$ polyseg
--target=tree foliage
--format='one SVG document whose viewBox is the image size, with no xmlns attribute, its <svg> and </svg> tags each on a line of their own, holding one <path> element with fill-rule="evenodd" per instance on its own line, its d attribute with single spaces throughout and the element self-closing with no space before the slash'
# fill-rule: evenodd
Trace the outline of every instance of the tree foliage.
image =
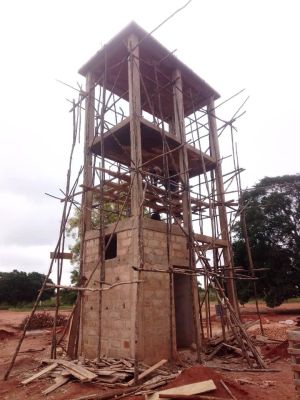
<svg viewBox="0 0 300 400">
<path fill-rule="evenodd" d="M 244 193 L 243 200 L 246 205 L 245 213 L 247 228 L 255 268 L 267 268 L 268 270 L 256 273 L 260 279 L 256 282 L 258 295 L 266 301 L 267 305 L 273 307 L 279 305 L 288 298 L 300 296 L 300 175 L 296 175 L 287 175 L 276 177 L 266 177 L 251 189 Z M 233 247 L 235 264 L 249 269 L 248 261 L 242 231 L 237 224 L 234 229 L 234 240 Z M 241 302 L 245 304 L 253 295 L 253 283 L 248 281 L 241 281 L 237 283 L 238 295 Z"/>
<path fill-rule="evenodd" d="M 34 301 L 36 298 L 46 276 L 37 272 L 26 273 L 26 272 L 15 270 L 11 272 L 0 272 L 0 303 L 4 303 L 10 305 L 16 305 L 20 303 L 25 303 Z M 50 289 L 43 292 L 41 300 L 46 300 L 50 298 L 54 295 L 54 290 Z M 53 283 L 51 279 L 48 279 L 47 283 Z"/>
</svg>

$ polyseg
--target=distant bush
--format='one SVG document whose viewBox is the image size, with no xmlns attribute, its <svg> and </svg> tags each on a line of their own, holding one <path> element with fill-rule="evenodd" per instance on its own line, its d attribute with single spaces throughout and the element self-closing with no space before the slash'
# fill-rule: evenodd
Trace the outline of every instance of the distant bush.
<svg viewBox="0 0 300 400">
<path fill-rule="evenodd" d="M 27 328 L 28 330 L 32 330 L 46 328 L 52 328 L 54 324 L 54 317 L 49 313 L 45 312 L 41 312 L 39 313 L 35 313 L 31 319 L 29 324 Z M 57 319 L 57 326 L 62 326 L 66 325 L 68 318 L 67 316 L 60 314 L 58 314 Z M 29 316 L 28 316 L 20 323 L 20 328 L 23 329 L 29 318 Z"/>
</svg>

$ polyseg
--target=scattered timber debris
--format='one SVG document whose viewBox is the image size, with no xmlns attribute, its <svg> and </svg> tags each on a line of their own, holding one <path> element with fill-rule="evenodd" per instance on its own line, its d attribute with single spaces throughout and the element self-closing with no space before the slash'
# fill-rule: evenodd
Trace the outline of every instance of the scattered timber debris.
<svg viewBox="0 0 300 400">
<path fill-rule="evenodd" d="M 256 382 L 255 378 L 240 378 L 232 379 L 223 377 L 221 373 L 201 365 L 195 365 L 179 372 L 173 373 L 165 366 L 164 359 L 150 367 L 144 364 L 139 367 L 139 375 L 144 375 L 144 380 L 135 385 L 131 383 L 134 371 L 134 362 L 130 359 L 121 359 L 103 358 L 98 361 L 82 360 L 68 361 L 64 359 L 46 359 L 42 361 L 46 366 L 36 373 L 23 380 L 22 384 L 26 385 L 39 378 L 54 378 L 50 385 L 42 391 L 43 396 L 49 394 L 68 382 L 74 380 L 81 382 L 90 382 L 95 384 L 95 391 L 72 399 L 73 400 L 114 400 L 129 396 L 144 396 L 145 400 L 173 399 L 178 400 L 234 400 L 244 398 L 240 397 L 249 391 L 244 387 L 255 386 L 265 389 L 271 386 L 275 386 L 277 382 L 267 380 L 260 382 Z M 115 383 L 102 382 L 117 375 L 117 379 Z"/>
<path fill-rule="evenodd" d="M 246 359 L 251 366 L 253 364 L 249 363 L 250 359 L 256 358 L 254 353 L 246 349 L 246 343 L 244 343 L 243 339 L 237 336 L 236 332 L 226 332 L 225 337 L 221 334 L 208 341 L 208 348 L 207 352 L 206 361 L 212 360 L 217 354 L 222 353 L 222 356 L 225 350 L 227 355 L 227 353 L 233 353 Z M 246 331 L 251 327 L 257 324 L 260 321 L 250 321 L 243 325 L 244 330 Z M 246 341 L 252 341 L 249 336 Z"/>
<path fill-rule="evenodd" d="M 164 359 L 162 360 L 151 367 L 150 367 L 139 375 L 138 377 L 138 381 L 142 379 L 148 375 L 152 372 L 157 369 L 163 365 L 168 361 Z M 127 383 L 130 385 L 134 383 L 134 379 Z"/>
<path fill-rule="evenodd" d="M 134 392 L 138 390 L 143 390 L 143 393 L 151 392 L 158 387 L 164 385 L 177 376 L 177 373 L 173 374 L 168 370 L 161 368 L 168 360 L 162 360 L 151 367 L 143 363 L 139 363 L 139 373 L 138 380 L 139 382 L 147 376 L 156 375 L 146 382 L 138 387 L 133 387 L 134 381 L 134 360 L 124 359 L 103 358 L 99 360 L 80 360 L 68 361 L 65 359 L 43 359 L 41 363 L 49 365 L 38 372 L 23 380 L 21 384 L 26 385 L 38 378 L 49 376 L 50 373 L 55 373 L 55 383 L 41 393 L 47 394 L 57 389 L 72 379 L 82 382 L 93 382 L 102 384 L 108 387 L 116 387 L 118 385 L 124 388 L 122 394 L 127 386 L 129 388 L 128 392 Z"/>
<path fill-rule="evenodd" d="M 250 321 L 242 325 L 245 331 L 247 331 L 251 328 L 254 328 L 248 336 L 240 337 L 233 332 L 226 332 L 225 336 L 221 334 L 209 340 L 206 353 L 206 361 L 210 361 L 217 355 L 221 357 L 223 363 L 229 362 L 226 359 L 234 360 L 234 362 L 239 363 L 245 360 L 247 361 L 249 366 L 248 370 L 262 369 L 267 370 L 268 368 L 267 363 L 263 360 L 267 358 L 266 355 L 262 356 L 260 348 L 256 346 L 267 345 L 280 345 L 284 343 L 283 340 L 277 339 L 260 334 L 260 328 L 255 328 L 255 325 L 259 323 L 259 320 L 255 321 Z M 251 342 L 253 347 L 256 349 L 256 352 L 251 351 L 250 347 L 248 346 L 248 342 Z M 274 334 L 275 330 L 268 327 L 270 333 Z M 268 362 L 275 362 L 278 358 L 273 359 L 269 359 Z M 264 329 L 265 334 L 268 329 Z"/>
</svg>

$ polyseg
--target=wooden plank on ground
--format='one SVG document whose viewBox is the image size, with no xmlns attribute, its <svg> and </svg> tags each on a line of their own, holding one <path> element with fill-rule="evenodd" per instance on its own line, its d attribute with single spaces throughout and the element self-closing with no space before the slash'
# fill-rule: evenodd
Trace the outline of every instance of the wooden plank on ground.
<svg viewBox="0 0 300 400">
<path fill-rule="evenodd" d="M 151 395 L 148 395 L 147 398 L 149 400 L 159 400 L 161 394 L 162 395 L 169 395 L 168 399 L 169 398 L 172 398 L 172 395 L 193 395 L 203 393 L 217 389 L 216 388 L 216 387 L 213 381 L 214 380 L 206 380 L 208 381 L 204 381 L 190 384 L 172 388 L 157 392 Z"/>
<path fill-rule="evenodd" d="M 129 368 L 132 368 L 132 363 L 125 359 L 121 359 L 120 361 L 126 366 Z"/>
<path fill-rule="evenodd" d="M 21 382 L 21 384 L 25 385 L 36 379 L 45 374 L 55 369 L 58 365 L 55 361 L 53 364 L 49 365 L 45 368 L 37 373 L 26 379 Z"/>
<path fill-rule="evenodd" d="M 52 385 L 43 391 L 42 392 L 44 395 L 48 394 L 52 392 L 63 385 L 68 382 L 70 378 L 68 377 L 62 376 L 60 376 L 56 378 L 56 380 L 55 384 Z"/>
<path fill-rule="evenodd" d="M 162 359 L 162 360 L 152 366 L 144 371 L 140 374 L 139 373 L 138 380 L 139 380 L 143 378 L 151 373 L 155 370 L 159 368 L 167 362 L 167 360 L 166 359 Z M 129 384 L 127 385 L 132 385 L 134 383 L 134 379 L 133 379 L 127 383 Z"/>
<path fill-rule="evenodd" d="M 72 362 L 66 361 L 67 360 L 55 359 L 44 359 L 43 362 L 48 363 L 56 363 L 65 367 L 70 373 L 81 381 L 91 381 L 97 377 L 97 375 L 83 367 Z"/>
<path fill-rule="evenodd" d="M 97 382 L 110 383 L 112 384 L 118 382 L 119 378 L 120 377 L 116 376 L 112 375 L 113 376 L 100 376 L 97 378 Z"/>
<path fill-rule="evenodd" d="M 116 373 L 115 372 L 114 370 L 104 370 L 98 369 L 96 370 L 95 368 L 94 372 L 98 374 L 96 375 L 103 376 L 110 376 Z"/>
</svg>

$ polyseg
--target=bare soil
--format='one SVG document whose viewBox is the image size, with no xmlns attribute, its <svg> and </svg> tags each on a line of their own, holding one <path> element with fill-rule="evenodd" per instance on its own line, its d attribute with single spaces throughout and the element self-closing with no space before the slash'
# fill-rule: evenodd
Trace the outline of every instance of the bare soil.
<svg viewBox="0 0 300 400">
<path fill-rule="evenodd" d="M 287 343 L 276 347 L 267 345 L 261 347 L 261 352 L 269 358 L 278 358 L 269 366 L 279 372 L 229 372 L 219 369 L 195 365 L 183 370 L 181 374 L 165 388 L 172 387 L 208 379 L 213 379 L 218 389 L 210 394 L 225 399 L 230 397 L 220 382 L 221 378 L 238 400 L 274 400 L 293 400 L 297 398 L 293 382 L 293 376 L 287 351 Z M 26 386 L 19 384 L 22 380 L 32 375 L 40 369 L 41 360 L 49 355 L 52 333 L 50 329 L 44 329 L 39 331 L 33 331 L 25 338 L 15 364 L 8 381 L 2 381 L 0 387 L 0 399 L 7 400 L 20 400 L 29 399 L 36 400 L 44 398 L 42 391 L 55 382 L 52 377 L 39 378 Z M 4 375 L 7 369 L 21 333 L 18 327 L 28 312 L 20 312 L 0 310 L 0 380 Z M 260 304 L 265 328 L 283 327 L 283 332 L 291 327 L 278 322 L 296 319 L 300 314 L 300 303 L 288 303 L 274 309 L 270 309 Z M 90 383 L 81 384 L 73 381 L 68 383 L 47 396 L 48 400 L 72 400 L 84 395 L 105 393 L 112 390 L 100 384 Z M 257 320 L 255 312 L 255 305 L 250 304 L 241 308 L 243 321 Z M 231 359 L 222 360 L 222 365 L 229 367 L 237 367 Z M 211 365 L 219 363 L 220 359 L 211 361 Z"/>
</svg>

